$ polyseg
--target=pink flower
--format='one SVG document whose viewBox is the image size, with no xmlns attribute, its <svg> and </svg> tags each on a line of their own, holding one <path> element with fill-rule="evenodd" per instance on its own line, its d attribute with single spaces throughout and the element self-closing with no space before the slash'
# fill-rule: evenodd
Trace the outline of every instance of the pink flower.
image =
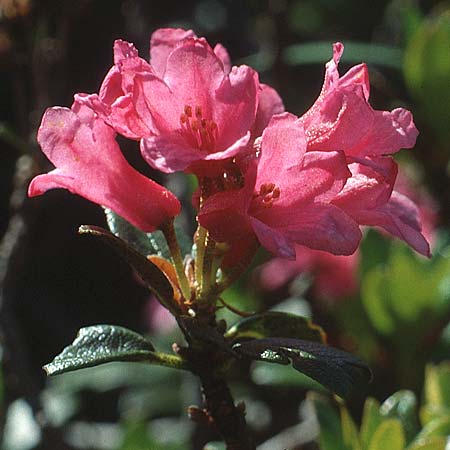
<svg viewBox="0 0 450 450">
<path fill-rule="evenodd" d="M 308 150 L 343 150 L 346 155 L 359 157 L 384 155 L 393 153 L 403 148 L 412 148 L 415 144 L 418 133 L 413 121 L 412 114 L 403 108 L 397 108 L 390 112 L 373 110 L 368 102 L 370 89 L 367 66 L 362 64 L 353 67 L 341 78 L 338 72 L 338 64 L 344 49 L 343 43 L 335 43 L 333 47 L 333 58 L 327 63 L 325 77 L 321 93 L 312 107 L 302 116 L 301 120 L 305 127 L 308 144 Z"/>
<path fill-rule="evenodd" d="M 169 29 L 159 29 L 151 37 L 150 64 L 140 57 L 132 44 L 122 41 L 116 41 L 114 47 L 114 66 L 107 75 L 98 95 L 79 95 L 79 100 L 88 104 L 118 132 L 129 138 L 140 139 L 143 156 L 151 166 L 167 173 L 184 170 L 207 174 L 211 165 L 204 162 L 224 160 L 233 157 L 246 148 L 253 133 L 261 131 L 273 114 L 284 111 L 281 99 L 273 89 L 259 84 L 257 73 L 247 66 L 231 67 L 228 53 L 219 43 L 213 50 L 204 38 L 197 38 L 191 30 Z"/>
<path fill-rule="evenodd" d="M 38 133 L 38 141 L 43 151 L 56 168 L 47 174 L 36 176 L 29 185 L 29 196 L 38 196 L 50 189 L 64 188 L 96 203 L 110 208 L 143 231 L 153 231 L 165 221 L 178 214 L 180 210 L 180 202 L 168 190 L 142 175 L 129 165 L 123 156 L 115 139 L 115 132 L 88 108 L 75 102 L 71 109 L 60 107 L 49 108 L 44 115 Z"/>
<path fill-rule="evenodd" d="M 331 203 L 344 186 L 350 175 L 343 152 L 306 152 L 306 138 L 302 123 L 293 115 L 286 113 L 273 117 L 262 136 L 259 160 L 250 162 L 244 175 L 245 185 L 240 189 L 232 189 L 215 194 L 206 201 L 199 213 L 199 222 L 210 231 L 213 238 L 219 241 L 232 242 L 254 232 L 261 244 L 275 254 L 290 259 L 295 259 L 295 243 L 337 254 L 351 254 L 356 250 L 361 234 L 357 224 L 346 214 Z"/>
<path fill-rule="evenodd" d="M 352 175 L 345 187 L 332 202 L 361 225 L 379 226 L 391 234 L 405 241 L 418 252 L 426 256 L 430 256 L 430 250 L 429 245 L 422 233 L 418 207 L 409 199 L 396 191 L 392 191 L 397 173 L 397 164 L 390 158 L 377 157 L 377 158 L 360 160 L 349 165 Z"/>
<path fill-rule="evenodd" d="M 261 284 L 264 289 L 271 290 L 277 289 L 281 287 L 301 273 L 310 273 L 314 275 L 313 286 L 313 290 L 316 297 L 336 300 L 353 295 L 357 292 L 359 286 L 358 277 L 358 272 L 359 252 L 346 256 L 334 255 L 323 251 L 315 250 L 301 246 L 296 246 L 296 261 L 289 261 L 279 258 L 273 258 L 262 266 L 260 270 L 260 276 Z"/>
</svg>

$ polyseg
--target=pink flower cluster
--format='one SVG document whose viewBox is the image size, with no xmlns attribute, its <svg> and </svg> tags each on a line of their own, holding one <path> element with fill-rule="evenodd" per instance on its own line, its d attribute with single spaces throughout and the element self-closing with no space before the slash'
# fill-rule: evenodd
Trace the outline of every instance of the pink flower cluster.
<svg viewBox="0 0 450 450">
<path fill-rule="evenodd" d="M 333 58 L 327 63 L 323 88 L 314 105 L 301 118 L 285 112 L 282 101 L 275 90 L 259 82 L 258 74 L 248 66 L 231 67 L 227 51 L 219 44 L 212 48 L 204 38 L 198 38 L 193 32 L 179 29 L 159 29 L 151 37 L 150 63 L 140 57 L 132 44 L 116 40 L 114 47 L 114 64 L 106 76 L 98 94 L 77 94 L 71 108 L 52 107 L 45 113 L 38 135 L 39 144 L 57 169 L 33 179 L 29 189 L 30 196 L 38 195 L 49 189 L 62 187 L 113 210 L 144 231 L 152 231 L 181 211 L 176 197 L 166 189 L 141 175 L 128 165 L 115 140 L 116 133 L 139 141 L 143 158 L 154 168 L 166 173 L 181 171 L 193 173 L 199 178 L 201 199 L 198 220 L 214 240 L 234 245 L 255 240 L 279 257 L 294 259 L 296 244 L 338 255 L 349 255 L 355 252 L 361 238 L 360 225 L 378 226 L 405 241 L 421 254 L 429 255 L 429 246 L 422 234 L 417 209 L 412 201 L 392 189 L 397 175 L 397 165 L 390 155 L 400 149 L 413 147 L 418 133 L 410 112 L 401 108 L 390 111 L 377 111 L 370 107 L 368 70 L 364 64 L 353 67 L 342 78 L 337 71 L 344 45 L 338 43 L 333 46 Z"/>
</svg>

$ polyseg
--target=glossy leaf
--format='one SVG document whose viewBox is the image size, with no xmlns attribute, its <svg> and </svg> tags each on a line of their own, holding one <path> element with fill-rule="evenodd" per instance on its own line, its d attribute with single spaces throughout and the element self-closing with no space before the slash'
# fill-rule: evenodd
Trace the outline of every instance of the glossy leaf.
<svg viewBox="0 0 450 450">
<path fill-rule="evenodd" d="M 369 445 L 368 450 L 403 450 L 405 446 L 405 440 L 401 422 L 396 419 L 387 419 L 381 423 L 374 433 Z"/>
<path fill-rule="evenodd" d="M 240 321 L 234 325 L 226 332 L 225 337 L 233 342 L 245 339 L 259 339 L 271 337 L 292 338 L 324 343 L 326 339 L 325 334 L 321 327 L 312 323 L 310 320 L 304 317 L 282 312 L 265 312 L 267 313 L 253 315 Z"/>
<path fill-rule="evenodd" d="M 153 345 L 142 336 L 132 331 L 122 327 L 109 325 L 97 325 L 80 329 L 79 333 L 73 343 L 62 351 L 51 363 L 47 364 L 44 368 L 48 375 L 54 375 L 101 364 L 114 361 L 143 361 L 152 359 L 154 349 Z"/>
<path fill-rule="evenodd" d="M 99 227 L 94 226 L 82 225 L 79 229 L 79 233 L 94 236 L 102 240 L 116 251 L 134 270 L 139 276 L 147 287 L 151 290 L 166 307 L 173 312 L 177 312 L 177 305 L 173 299 L 173 290 L 171 284 L 161 270 L 144 256 L 139 253 L 124 241 L 105 230 Z"/>
<path fill-rule="evenodd" d="M 234 344 L 233 348 L 239 353 L 248 358 L 286 365 L 291 363 L 294 368 L 320 383 L 325 387 L 343 397 L 349 396 L 352 389 L 369 381 L 371 377 L 371 372 L 367 365 L 358 358 L 344 351 L 315 342 L 286 338 L 268 338 L 264 339 L 257 339 Z"/>
</svg>

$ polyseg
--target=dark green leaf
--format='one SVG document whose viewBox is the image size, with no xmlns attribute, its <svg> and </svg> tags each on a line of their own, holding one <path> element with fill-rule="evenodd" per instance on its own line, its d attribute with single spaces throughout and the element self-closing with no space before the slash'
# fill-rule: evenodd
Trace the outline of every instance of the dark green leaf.
<svg viewBox="0 0 450 450">
<path fill-rule="evenodd" d="M 266 338 L 237 343 L 232 347 L 239 353 L 248 358 L 287 365 L 291 362 L 293 367 L 342 397 L 348 396 L 352 389 L 367 382 L 371 379 L 371 372 L 367 365 L 358 358 L 344 351 L 315 342 L 286 338 Z"/>
<path fill-rule="evenodd" d="M 154 348 L 151 343 L 139 334 L 125 328 L 117 326 L 105 325 L 97 325 L 80 329 L 79 333 L 73 343 L 62 351 L 51 363 L 47 364 L 44 368 L 48 375 L 53 375 L 114 361 L 140 361 L 152 359 L 153 352 Z"/>
<path fill-rule="evenodd" d="M 173 290 L 171 284 L 163 273 L 159 268 L 138 252 L 124 241 L 105 230 L 99 227 L 94 226 L 82 225 L 79 229 L 79 234 L 85 234 L 94 236 L 99 238 L 110 246 L 129 264 L 140 277 L 145 284 L 158 298 L 167 308 L 173 312 L 177 312 L 177 306 L 173 299 Z"/>
<path fill-rule="evenodd" d="M 259 339 L 271 337 L 292 338 L 325 343 L 325 333 L 320 327 L 314 324 L 307 318 L 288 313 L 278 312 L 266 312 L 266 313 L 254 315 L 244 319 L 233 326 L 226 332 L 225 337 L 233 342 L 239 341 L 243 339 Z"/>
<path fill-rule="evenodd" d="M 159 253 L 158 249 L 152 243 L 150 235 L 142 231 L 128 222 L 109 208 L 104 208 L 105 213 L 108 226 L 111 232 L 117 237 L 125 241 L 140 254 L 145 256 Z"/>
</svg>

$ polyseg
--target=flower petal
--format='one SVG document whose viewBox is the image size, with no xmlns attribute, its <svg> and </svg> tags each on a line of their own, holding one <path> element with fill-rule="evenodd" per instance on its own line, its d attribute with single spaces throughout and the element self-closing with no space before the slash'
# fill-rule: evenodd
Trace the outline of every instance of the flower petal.
<svg viewBox="0 0 450 450">
<path fill-rule="evenodd" d="M 389 202 L 382 207 L 374 210 L 366 211 L 361 212 L 358 222 L 365 225 L 380 226 L 391 234 L 403 240 L 419 253 L 427 257 L 431 256 L 429 244 L 422 234 L 418 208 L 409 198 L 394 191 Z"/>
<path fill-rule="evenodd" d="M 338 255 L 349 255 L 355 252 L 362 236 L 357 223 L 346 214 L 338 208 L 330 204 L 311 204 L 296 211 L 291 208 L 270 208 L 274 211 L 270 218 L 265 218 L 265 224 L 283 234 L 292 242 L 311 248 L 326 251 Z"/>
<path fill-rule="evenodd" d="M 83 105 L 75 104 L 74 109 L 78 109 L 79 114 L 67 108 L 56 107 L 48 109 L 44 115 L 38 134 L 38 141 L 44 152 L 57 168 L 48 174 L 36 177 L 29 186 L 29 196 L 39 195 L 49 189 L 60 187 L 67 189 L 101 205 L 109 207 L 130 222 L 145 231 L 153 231 L 163 222 L 178 214 L 180 210 L 180 203 L 168 190 L 143 176 L 129 165 L 123 156 L 114 138 L 114 131 L 95 116 L 94 112 Z"/>
<path fill-rule="evenodd" d="M 150 62 L 153 69 L 158 76 L 163 77 L 164 75 L 168 56 L 174 48 L 188 38 L 196 38 L 195 34 L 192 30 L 188 30 L 173 28 L 162 28 L 157 30 L 152 34 L 150 42 Z"/>
<path fill-rule="evenodd" d="M 268 125 L 272 116 L 283 113 L 285 110 L 283 102 L 277 91 L 271 87 L 265 84 L 260 84 L 258 108 L 256 114 L 255 121 L 253 126 L 252 135 L 255 137 L 261 136 L 264 130 Z"/>
</svg>

